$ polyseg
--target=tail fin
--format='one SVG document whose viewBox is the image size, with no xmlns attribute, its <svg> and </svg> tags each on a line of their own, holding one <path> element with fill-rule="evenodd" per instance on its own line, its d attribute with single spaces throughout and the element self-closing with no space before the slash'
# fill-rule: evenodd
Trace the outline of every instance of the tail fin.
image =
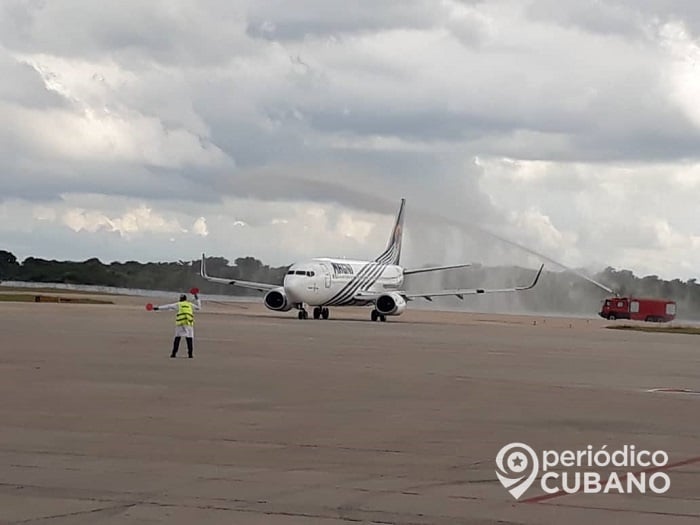
<svg viewBox="0 0 700 525">
<path fill-rule="evenodd" d="M 405 199 L 401 199 L 400 207 L 397 215 L 395 224 L 390 237 L 386 250 L 379 256 L 374 261 L 383 264 L 399 264 L 400 259 L 404 217 Z"/>
</svg>

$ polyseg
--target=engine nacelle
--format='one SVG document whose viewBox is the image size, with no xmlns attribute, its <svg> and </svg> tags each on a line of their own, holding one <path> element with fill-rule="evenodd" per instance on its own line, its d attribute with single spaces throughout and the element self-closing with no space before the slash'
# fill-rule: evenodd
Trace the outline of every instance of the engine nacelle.
<svg viewBox="0 0 700 525">
<path fill-rule="evenodd" d="M 405 311 L 406 303 L 403 297 L 399 294 L 395 292 L 389 292 L 379 296 L 376 301 L 376 310 L 383 315 L 400 315 Z"/>
<path fill-rule="evenodd" d="M 289 311 L 292 307 L 286 295 L 283 287 L 279 287 L 267 292 L 264 297 L 264 304 L 268 309 L 276 311 Z"/>
</svg>

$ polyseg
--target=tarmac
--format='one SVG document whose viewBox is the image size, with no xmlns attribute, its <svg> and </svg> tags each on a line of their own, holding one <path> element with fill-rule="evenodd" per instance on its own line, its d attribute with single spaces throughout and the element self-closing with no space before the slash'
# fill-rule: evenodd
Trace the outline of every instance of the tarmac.
<svg viewBox="0 0 700 525">
<path fill-rule="evenodd" d="M 0 361 L 0 523 L 81 524 L 199 524 L 346 525 L 352 523 L 399 524 L 697 524 L 700 517 L 700 394 L 648 391 L 655 388 L 700 389 L 700 339 L 693 335 L 641 333 L 605 329 L 607 321 L 597 320 L 410 311 L 385 323 L 368 321 L 369 310 L 333 309 L 330 320 L 297 320 L 293 312 L 274 314 L 258 304 L 207 304 L 196 320 L 195 359 L 187 359 L 183 340 L 179 358 L 168 359 L 174 326 L 173 312 L 146 312 L 143 298 L 118 298 L 115 305 L 0 303 L 3 348 Z M 665 494 L 545 494 L 537 482 L 517 501 L 497 480 L 495 459 L 501 447 L 512 442 L 526 443 L 537 451 L 609 447 L 611 451 L 626 444 L 667 452 L 670 489 Z"/>
</svg>

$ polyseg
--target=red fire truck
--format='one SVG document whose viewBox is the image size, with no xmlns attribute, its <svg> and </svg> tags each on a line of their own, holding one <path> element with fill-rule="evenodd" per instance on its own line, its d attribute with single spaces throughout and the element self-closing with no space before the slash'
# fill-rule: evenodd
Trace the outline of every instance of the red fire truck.
<svg viewBox="0 0 700 525">
<path fill-rule="evenodd" d="M 667 322 L 673 320 L 676 315 L 676 302 L 662 299 L 650 299 L 626 297 L 616 297 L 605 300 L 599 315 L 604 318 L 611 320 L 620 319 L 626 319 L 653 322 Z"/>
</svg>

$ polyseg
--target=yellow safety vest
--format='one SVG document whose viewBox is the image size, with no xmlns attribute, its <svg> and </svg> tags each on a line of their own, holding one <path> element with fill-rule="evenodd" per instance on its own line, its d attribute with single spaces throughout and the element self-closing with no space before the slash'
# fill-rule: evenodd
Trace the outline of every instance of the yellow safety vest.
<svg viewBox="0 0 700 525">
<path fill-rule="evenodd" d="M 194 315 L 193 308 L 191 303 L 187 301 L 178 302 L 178 310 L 176 318 L 176 326 L 194 326 Z"/>
</svg>

